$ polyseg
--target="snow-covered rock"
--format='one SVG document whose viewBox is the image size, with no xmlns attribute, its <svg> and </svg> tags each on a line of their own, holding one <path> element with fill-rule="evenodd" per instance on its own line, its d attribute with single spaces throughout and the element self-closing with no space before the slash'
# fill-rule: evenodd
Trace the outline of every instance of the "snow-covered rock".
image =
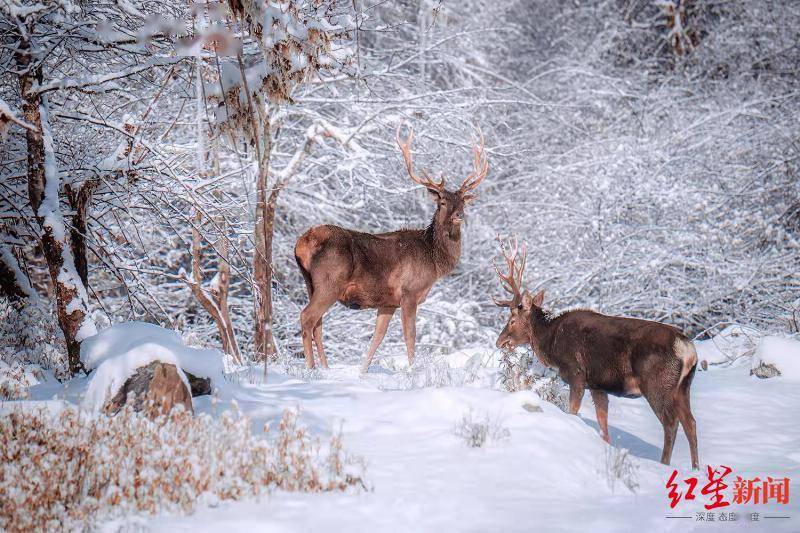
<svg viewBox="0 0 800 533">
<path fill-rule="evenodd" d="M 222 354 L 216 350 L 191 348 L 184 345 L 178 332 L 166 329 L 156 325 L 142 322 L 128 322 L 115 325 L 84 341 L 81 346 L 81 360 L 87 369 L 93 369 L 83 402 L 83 406 L 90 409 L 99 410 L 139 368 L 156 361 L 175 365 L 181 378 L 188 388 L 190 386 L 185 371 L 202 378 L 211 378 L 213 382 L 220 382 L 223 371 Z"/>
<path fill-rule="evenodd" d="M 776 369 L 782 377 L 794 380 L 800 380 L 800 340 L 785 337 L 773 336 L 766 336 L 760 342 L 752 359 L 752 373 L 760 377 L 771 377 L 771 368 Z"/>
<path fill-rule="evenodd" d="M 182 405 L 185 410 L 193 412 L 192 396 L 190 389 L 182 378 L 180 368 L 174 365 L 155 361 L 137 369 L 132 376 L 127 379 L 123 385 L 104 407 L 104 411 L 111 413 L 117 413 L 126 405 L 131 404 L 136 412 L 144 410 L 152 414 L 166 414 L 178 405 Z M 147 402 L 152 402 L 155 413 L 151 412 Z"/>
</svg>

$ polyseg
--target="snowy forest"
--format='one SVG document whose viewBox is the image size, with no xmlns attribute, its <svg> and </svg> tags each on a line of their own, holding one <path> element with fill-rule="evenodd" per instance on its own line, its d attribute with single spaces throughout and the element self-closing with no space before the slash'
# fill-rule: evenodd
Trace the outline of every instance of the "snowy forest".
<svg viewBox="0 0 800 533">
<path fill-rule="evenodd" d="M 531 349 L 502 350 L 494 346 L 510 315 L 492 300 L 503 296 L 501 243 L 516 239 L 526 250 L 525 289 L 545 292 L 543 307 L 553 316 L 575 307 L 669 324 L 693 341 L 699 359 L 693 387 L 702 468 L 729 465 L 736 475 L 800 478 L 799 431 L 791 421 L 800 406 L 800 20 L 800 3 L 789 0 L 608 0 L 562 2 L 514 0 L 232 0 L 170 3 L 135 0 L 0 0 L 0 528 L 9 531 L 141 528 L 156 531 L 178 528 L 303 531 L 326 530 L 570 530 L 572 512 L 586 511 L 597 531 L 673 530 L 665 485 L 673 467 L 690 473 L 689 449 L 681 429 L 670 468 L 661 464 L 662 427 L 644 399 L 611 399 L 609 445 L 592 401 L 585 399 L 577 417 L 568 413 L 566 384 Z M 416 311 L 416 360 L 409 365 L 400 313 L 395 313 L 371 367 L 360 368 L 380 313 L 333 304 L 320 327 L 330 368 L 307 368 L 300 317 L 311 296 L 295 249 L 299 238 L 314 226 L 331 225 L 370 234 L 434 227 L 439 210 L 413 171 L 454 191 L 479 173 L 484 162 L 489 168 L 464 207 L 457 263 L 435 281 Z M 739 514 L 791 514 L 791 505 L 740 505 Z M 756 527 L 794 529 L 800 514 Z M 176 409 L 158 410 L 165 389 Z M 700 501 L 686 504 L 684 515 L 705 510 Z"/>
</svg>

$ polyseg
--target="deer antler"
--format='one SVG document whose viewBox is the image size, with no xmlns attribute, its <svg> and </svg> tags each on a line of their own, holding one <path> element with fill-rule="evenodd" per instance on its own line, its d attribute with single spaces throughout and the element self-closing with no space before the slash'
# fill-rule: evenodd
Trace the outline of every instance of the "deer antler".
<svg viewBox="0 0 800 533">
<path fill-rule="evenodd" d="M 512 307 L 519 304 L 522 298 L 522 284 L 527 255 L 527 248 L 523 247 L 520 266 L 516 265 L 519 250 L 517 237 L 513 237 L 513 246 L 509 240 L 509 246 L 511 246 L 511 253 L 507 253 L 507 247 L 498 235 L 497 240 L 500 242 L 501 252 L 506 262 L 509 274 L 503 275 L 497 265 L 492 262 L 496 272 L 500 280 L 501 285 L 506 292 L 512 294 L 513 298 L 509 300 L 499 300 L 493 297 L 493 300 L 496 305 L 502 307 Z"/>
<path fill-rule="evenodd" d="M 396 135 L 396 141 L 400 149 L 404 159 L 409 176 L 415 182 L 426 187 L 440 192 L 445 190 L 445 181 L 443 177 L 437 182 L 431 179 L 427 174 L 423 172 L 424 178 L 417 177 L 413 170 L 413 163 L 410 148 L 413 138 L 413 129 L 409 128 L 409 133 L 404 143 L 401 139 L 399 126 Z"/>
<path fill-rule="evenodd" d="M 489 167 L 485 152 L 485 147 L 484 138 L 481 130 L 479 128 L 479 144 L 473 145 L 474 163 L 474 170 L 468 176 L 462 184 L 458 192 L 462 196 L 465 201 L 472 201 L 478 196 L 469 192 L 473 190 L 483 181 L 488 173 Z"/>
</svg>

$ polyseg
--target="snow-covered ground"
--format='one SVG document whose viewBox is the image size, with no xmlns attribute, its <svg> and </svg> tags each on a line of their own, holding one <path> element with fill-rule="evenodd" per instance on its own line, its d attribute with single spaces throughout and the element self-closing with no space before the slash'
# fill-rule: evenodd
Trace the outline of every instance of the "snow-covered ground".
<svg viewBox="0 0 800 533">
<path fill-rule="evenodd" d="M 155 531 L 485 531 L 698 531 L 740 529 L 770 531 L 800 531 L 796 480 L 800 477 L 800 427 L 797 423 L 800 393 L 796 380 L 783 377 L 762 380 L 751 376 L 749 357 L 696 374 L 692 390 L 693 409 L 697 422 L 702 471 L 690 472 L 689 449 L 681 429 L 672 458 L 681 478 L 696 475 L 700 481 L 695 502 L 681 501 L 675 509 L 669 509 L 666 485 L 673 468 L 659 464 L 663 430 L 644 400 L 611 398 L 609 421 L 613 446 L 629 449 L 636 469 L 636 493 L 617 480 L 612 487 L 606 474 L 608 449 L 599 436 L 593 406 L 587 393 L 579 416 L 569 416 L 529 391 L 511 394 L 486 387 L 491 378 L 491 369 L 463 372 L 464 364 L 482 359 L 478 350 L 470 354 L 458 353 L 414 373 L 402 369 L 402 358 L 386 358 L 366 376 L 359 376 L 357 364 L 339 364 L 307 381 L 273 370 L 265 383 L 258 370 L 221 383 L 217 402 L 207 397 L 194 399 L 197 412 L 219 413 L 235 402 L 257 427 L 278 420 L 285 407 L 300 407 L 303 422 L 322 437 L 343 426 L 346 450 L 366 460 L 365 477 L 370 489 L 366 492 L 309 494 L 275 492 L 257 501 L 229 502 L 201 508 L 191 516 L 135 516 L 102 525 L 110 532 L 124 526 Z M 698 493 L 706 482 L 705 465 L 732 467 L 725 498 L 730 500 L 735 476 L 792 478 L 789 505 L 731 505 L 720 510 L 738 513 L 738 522 L 697 523 L 696 515 L 710 499 Z M 453 432 L 457 422 L 471 409 L 476 419 L 486 418 L 510 431 L 508 437 L 471 449 Z M 58 393 L 74 400 L 83 385 L 74 384 Z M 58 391 L 44 383 L 36 396 L 48 396 Z M 450 381 L 458 386 L 425 386 Z M 750 512 L 759 512 L 759 521 L 751 521 Z M 490 361 L 493 355 L 487 351 L 483 360 Z M 789 519 L 765 518 L 789 515 Z"/>
</svg>

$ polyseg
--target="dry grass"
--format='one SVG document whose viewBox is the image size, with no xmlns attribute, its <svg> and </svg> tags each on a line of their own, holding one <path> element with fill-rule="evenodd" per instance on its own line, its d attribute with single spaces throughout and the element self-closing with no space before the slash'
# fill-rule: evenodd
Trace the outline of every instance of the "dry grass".
<svg viewBox="0 0 800 533">
<path fill-rule="evenodd" d="M 87 413 L 68 407 L 54 414 L 43 408 L 12 411 L 0 415 L 0 528 L 10 532 L 37 530 L 59 530 L 77 528 L 93 521 L 131 513 L 192 512 L 201 498 L 232 500 L 258 495 L 272 488 L 294 491 L 340 491 L 352 487 L 362 487 L 359 464 L 344 455 L 340 435 L 335 435 L 325 449 L 302 427 L 298 426 L 296 412 L 285 412 L 275 436 L 267 438 L 253 435 L 250 420 L 237 414 L 225 413 L 216 420 L 205 414 L 195 417 L 179 408 L 153 420 L 127 409 L 112 417 Z"/>
<path fill-rule="evenodd" d="M 470 408 L 454 426 L 453 433 L 464 440 L 465 444 L 469 447 L 475 448 L 484 447 L 487 443 L 494 442 L 498 442 L 510 438 L 510 431 L 502 425 L 499 419 L 494 418 L 487 414 L 482 417 L 478 417 Z"/>
<path fill-rule="evenodd" d="M 633 493 L 637 492 L 639 487 L 638 476 L 638 465 L 627 449 L 611 446 L 605 446 L 605 459 L 603 473 L 609 487 L 613 493 L 618 482 L 621 483 Z"/>
</svg>

